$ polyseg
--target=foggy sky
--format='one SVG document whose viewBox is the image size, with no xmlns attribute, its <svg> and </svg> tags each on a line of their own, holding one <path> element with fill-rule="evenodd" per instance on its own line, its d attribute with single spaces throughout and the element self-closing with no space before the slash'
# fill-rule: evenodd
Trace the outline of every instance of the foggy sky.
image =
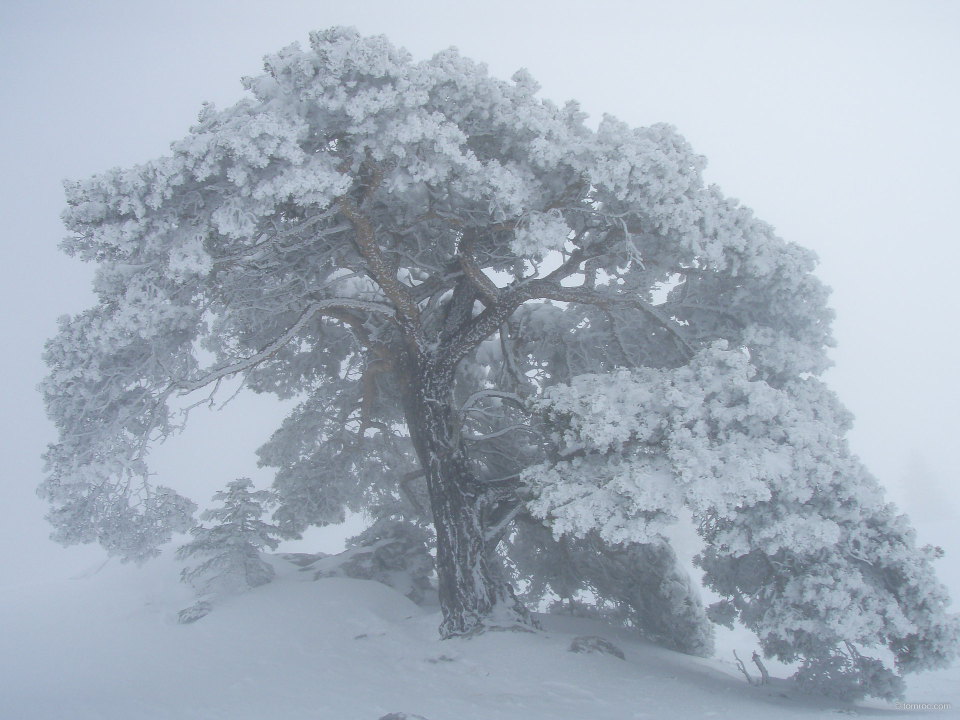
<svg viewBox="0 0 960 720">
<path fill-rule="evenodd" d="M 59 314 L 78 312 L 93 303 L 90 268 L 59 253 L 62 181 L 153 159 L 186 133 L 204 100 L 225 107 L 242 97 L 239 77 L 261 71 L 261 57 L 329 25 L 353 25 L 366 35 L 383 33 L 421 60 L 452 44 L 503 79 L 525 66 L 542 85 L 541 96 L 559 103 L 577 98 L 595 123 L 606 112 L 635 125 L 671 122 L 709 162 L 705 176 L 772 224 L 783 238 L 815 249 L 822 260 L 817 274 L 834 289 L 836 365 L 825 378 L 858 417 L 850 442 L 899 504 L 917 521 L 921 541 L 941 543 L 950 553 L 938 568 L 958 594 L 960 543 L 952 527 L 960 510 L 960 380 L 957 373 L 960 161 L 960 4 L 954 2 L 592 2 L 482 2 L 218 2 L 6 2 L 0 4 L 0 237 L 2 245 L 2 341 L 0 557 L 0 587 L 70 570 L 98 556 L 94 549 L 64 551 L 51 542 L 34 489 L 41 479 L 41 451 L 54 436 L 35 387 L 46 372 L 39 356 Z M 157 477 L 204 506 L 212 492 L 242 474 L 265 486 L 271 477 L 255 468 L 254 450 L 280 421 L 283 409 L 267 398 L 241 398 L 221 412 L 195 414 L 186 433 L 155 452 Z"/>
</svg>

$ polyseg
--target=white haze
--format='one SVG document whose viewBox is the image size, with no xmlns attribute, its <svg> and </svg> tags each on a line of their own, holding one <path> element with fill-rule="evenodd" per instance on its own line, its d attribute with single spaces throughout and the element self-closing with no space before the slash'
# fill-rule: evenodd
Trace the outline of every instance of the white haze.
<svg viewBox="0 0 960 720">
<path fill-rule="evenodd" d="M 332 24 L 356 25 L 364 34 L 383 33 L 421 59 L 452 44 L 502 78 L 525 66 L 542 85 L 541 95 L 559 102 L 577 98 L 595 120 L 607 111 L 635 125 L 672 122 L 709 161 L 706 177 L 752 208 L 785 238 L 815 249 L 823 260 L 818 273 L 834 289 L 836 364 L 826 377 L 858 418 L 850 441 L 900 506 L 916 520 L 921 541 L 939 543 L 949 552 L 938 568 L 960 595 L 957 470 L 960 466 L 960 383 L 957 332 L 960 233 L 955 217 L 960 188 L 960 6 L 953 2 L 592 2 L 489 2 L 468 5 L 446 2 L 174 2 L 6 2 L 0 6 L 0 242 L 2 246 L 2 476 L 5 502 L 0 507 L 0 589 L 73 573 L 100 556 L 94 547 L 64 550 L 47 541 L 43 506 L 33 493 L 42 473 L 40 455 L 53 433 L 34 388 L 45 372 L 39 354 L 59 315 L 91 305 L 90 269 L 57 253 L 63 199 L 60 181 L 149 160 L 187 132 L 204 100 L 226 107 L 241 97 L 240 76 L 259 72 L 261 56 Z M 256 467 L 253 451 L 279 423 L 284 409 L 269 398 L 242 395 L 221 411 L 194 410 L 187 433 L 156 450 L 154 468 L 163 481 L 205 505 L 213 491 L 244 474 L 265 488 L 271 477 Z M 309 535 L 301 547 L 333 550 L 346 531 L 335 528 Z M 692 552 L 691 534 L 680 532 L 687 551 Z"/>
</svg>

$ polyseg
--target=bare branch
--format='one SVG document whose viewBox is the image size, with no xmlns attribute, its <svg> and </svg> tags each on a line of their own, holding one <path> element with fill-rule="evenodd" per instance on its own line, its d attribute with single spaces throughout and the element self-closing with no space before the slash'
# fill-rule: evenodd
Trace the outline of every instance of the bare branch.
<svg viewBox="0 0 960 720">
<path fill-rule="evenodd" d="M 529 432 L 533 432 L 533 429 L 526 425 L 520 424 L 513 424 L 491 433 L 483 435 L 470 437 L 466 438 L 465 440 L 470 443 L 477 443 L 496 438 L 501 436 L 511 431 L 522 430 Z"/>
<path fill-rule="evenodd" d="M 735 649 L 733 653 L 736 660 L 737 666 L 747 679 L 748 684 L 753 685 L 758 684 L 758 681 L 754 680 L 748 673 L 744 664 L 737 654 Z"/>
<path fill-rule="evenodd" d="M 465 418 L 467 413 L 476 403 L 485 398 L 490 397 L 494 397 L 507 400 L 512 402 L 522 409 L 526 408 L 523 398 L 516 394 L 508 392 L 491 389 L 485 389 L 474 393 L 466 400 L 458 411 L 462 422 Z"/>
<path fill-rule="evenodd" d="M 758 683 L 760 685 L 769 684 L 770 680 L 769 674 L 762 662 L 760 657 L 755 650 L 752 655 L 752 659 L 760 671 L 761 677 Z"/>
<path fill-rule="evenodd" d="M 444 357 L 453 367 L 478 345 L 492 335 L 522 303 L 532 299 L 544 299 L 590 305 L 604 309 L 621 308 L 634 308 L 653 318 L 674 337 L 682 352 L 689 358 L 696 354 L 696 349 L 680 325 L 667 317 L 656 307 L 636 296 L 603 293 L 587 286 L 565 287 L 545 279 L 526 281 L 504 289 L 500 294 L 498 300 L 447 340 L 444 349 Z"/>
<path fill-rule="evenodd" d="M 252 368 L 270 358 L 297 336 L 314 316 L 327 309 L 360 310 L 392 316 L 394 312 L 390 306 L 374 302 L 341 298 L 334 298 L 316 302 L 307 307 L 294 324 L 285 333 L 258 352 L 250 356 L 213 370 L 197 380 L 173 383 L 161 397 L 165 397 L 175 390 L 180 397 L 221 379 Z"/>
<path fill-rule="evenodd" d="M 506 528 L 526 506 L 526 502 L 519 502 L 503 519 L 494 526 L 486 531 L 484 538 L 485 542 L 490 542 L 499 536 Z"/>
</svg>

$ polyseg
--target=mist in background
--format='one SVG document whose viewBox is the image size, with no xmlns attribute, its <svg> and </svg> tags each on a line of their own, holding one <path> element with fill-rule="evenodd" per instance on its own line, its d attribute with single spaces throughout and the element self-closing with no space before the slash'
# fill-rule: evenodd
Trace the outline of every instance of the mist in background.
<svg viewBox="0 0 960 720">
<path fill-rule="evenodd" d="M 224 108 L 241 98 L 240 76 L 260 73 L 262 56 L 332 25 L 354 25 L 364 34 L 385 34 L 420 60 L 452 45 L 505 80 L 523 66 L 543 85 L 540 96 L 557 102 L 578 99 L 595 124 L 605 112 L 635 125 L 671 122 L 709 162 L 705 178 L 753 209 L 786 239 L 816 250 L 822 260 L 817 274 L 834 289 L 836 365 L 825 378 L 857 417 L 850 443 L 889 491 L 889 497 L 915 521 L 920 542 L 939 544 L 948 554 L 937 564 L 941 577 L 960 596 L 960 378 L 958 360 L 960 237 L 960 4 L 953 2 L 592 2 L 487 1 L 483 3 L 354 1 L 190 2 L 5 2 L 0 5 L 0 339 L 0 485 L 0 589 L 79 572 L 104 557 L 97 547 L 62 549 L 47 539 L 46 508 L 33 492 L 42 477 L 41 452 L 55 436 L 35 387 L 47 371 L 39 358 L 58 316 L 92 306 L 92 268 L 59 253 L 62 181 L 148 161 L 186 134 L 205 100 Z M 257 468 L 255 452 L 290 409 L 271 398 L 244 394 L 221 410 L 194 409 L 186 432 L 153 450 L 155 478 L 206 506 L 212 494 L 236 477 L 249 476 L 263 489 L 272 475 Z M 348 527 L 311 531 L 297 549 L 330 551 L 360 528 L 359 518 Z"/>
</svg>

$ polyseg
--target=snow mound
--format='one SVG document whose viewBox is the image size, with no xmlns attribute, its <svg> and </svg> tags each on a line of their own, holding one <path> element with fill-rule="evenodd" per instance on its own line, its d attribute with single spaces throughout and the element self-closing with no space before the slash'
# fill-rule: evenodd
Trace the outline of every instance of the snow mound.
<svg viewBox="0 0 960 720">
<path fill-rule="evenodd" d="M 365 580 L 374 580 L 396 590 L 419 605 L 437 604 L 437 594 L 430 581 L 430 576 L 435 564 L 421 539 L 402 534 L 390 534 L 384 537 L 376 536 L 369 538 L 369 544 L 360 542 L 335 555 L 320 552 L 316 554 L 296 553 L 283 553 L 275 556 L 296 566 L 299 572 L 310 576 L 314 581 L 323 578 L 342 577 Z"/>
<path fill-rule="evenodd" d="M 718 717 L 744 719 L 832 717 L 839 711 L 886 714 L 882 705 L 846 705 L 801 695 L 783 680 L 761 687 L 749 686 L 731 663 L 690 657 L 645 643 L 624 629 L 581 618 L 542 616 L 542 633 L 490 633 L 467 640 L 440 641 L 436 632 L 441 618 L 435 606 L 420 607 L 398 591 L 377 582 L 341 577 L 313 577 L 293 563 L 268 557 L 278 572 L 274 582 L 218 603 L 213 612 L 188 625 L 178 623 L 178 611 L 192 602 L 189 589 L 177 582 L 179 566 L 167 555 L 139 569 L 113 562 L 86 577 L 18 587 L 0 597 L 0 632 L 5 650 L 0 666 L 0 716 L 6 720 L 220 719 L 312 718 L 338 720 L 374 720 L 385 717 L 422 717 L 431 720 L 531 720 Z M 938 696 L 909 698 L 917 702 L 958 702 L 958 672 L 940 676 Z M 608 654 L 567 652 L 582 635 L 622 649 L 625 660 Z"/>
</svg>

